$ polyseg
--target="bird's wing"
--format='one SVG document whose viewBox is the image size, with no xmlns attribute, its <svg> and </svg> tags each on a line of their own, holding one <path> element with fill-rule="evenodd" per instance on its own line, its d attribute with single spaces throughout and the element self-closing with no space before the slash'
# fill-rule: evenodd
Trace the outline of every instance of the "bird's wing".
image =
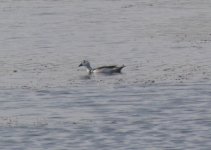
<svg viewBox="0 0 211 150">
<path fill-rule="evenodd" d="M 110 66 L 104 66 L 96 68 L 94 69 L 107 69 L 105 68 L 113 69 L 117 67 L 116 65 L 112 65 Z"/>
</svg>

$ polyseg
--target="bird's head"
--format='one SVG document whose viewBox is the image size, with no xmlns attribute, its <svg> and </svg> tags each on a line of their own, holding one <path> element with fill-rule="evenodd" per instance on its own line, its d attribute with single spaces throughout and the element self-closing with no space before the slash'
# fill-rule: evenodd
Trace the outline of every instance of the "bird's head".
<svg viewBox="0 0 211 150">
<path fill-rule="evenodd" d="M 83 60 L 79 65 L 79 67 L 84 66 L 88 66 L 86 67 L 90 66 L 90 65 L 89 61 L 85 60 Z"/>
</svg>

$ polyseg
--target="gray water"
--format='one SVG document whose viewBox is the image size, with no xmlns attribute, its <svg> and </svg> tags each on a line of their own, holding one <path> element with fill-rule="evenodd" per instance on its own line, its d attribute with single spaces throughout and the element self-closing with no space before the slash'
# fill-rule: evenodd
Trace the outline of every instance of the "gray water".
<svg viewBox="0 0 211 150">
<path fill-rule="evenodd" d="M 211 90 L 211 32 L 211 2 L 207 0 L 200 1 L 196 0 L 186 1 L 160 0 L 68 0 L 1 0 L 0 5 L 0 134 L 0 149 L 7 150 L 19 150 L 28 149 L 33 150 L 54 149 L 65 150 L 74 149 L 78 150 L 109 149 L 122 150 L 135 149 L 165 150 L 173 149 L 181 150 L 188 149 L 211 150 L 211 112 L 210 108 Z M 77 68 L 82 59 L 88 59 L 93 67 L 104 65 L 126 65 L 121 74 L 109 76 L 105 75 L 87 75 L 85 68 Z"/>
<path fill-rule="evenodd" d="M 211 136 L 210 132 L 211 128 L 211 101 L 210 103 L 211 93 L 210 91 L 211 85 L 200 84 L 184 85 L 161 85 L 142 87 L 116 87 L 114 88 L 98 87 L 87 84 L 88 87 L 84 88 L 80 87 L 76 88 L 37 90 L 1 90 L 0 123 L 0 148 L 5 149 L 66 149 L 145 149 L 211 149 L 211 144 L 210 142 Z"/>
</svg>

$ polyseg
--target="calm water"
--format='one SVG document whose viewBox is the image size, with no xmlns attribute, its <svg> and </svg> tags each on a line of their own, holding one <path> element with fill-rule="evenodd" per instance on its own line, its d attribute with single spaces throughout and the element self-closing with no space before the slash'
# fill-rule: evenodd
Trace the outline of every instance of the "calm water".
<svg viewBox="0 0 211 150">
<path fill-rule="evenodd" d="M 211 8 L 211 1 L 207 0 L 200 1 L 196 0 L 186 1 L 156 0 L 35 0 L 0 0 L 0 7 L 0 136 L 0 150 L 21 150 L 25 149 L 36 150 L 50 149 L 55 150 L 67 150 L 71 149 L 78 150 L 138 150 L 142 149 L 153 150 L 183 150 L 187 149 L 206 150 L 211 150 L 211 91 L 211 49 Z M 98 75 L 94 76 L 87 76 L 84 68 L 77 68 L 82 59 L 88 59 L 94 67 L 102 65 L 126 64 L 122 74 L 111 76 Z"/>
</svg>

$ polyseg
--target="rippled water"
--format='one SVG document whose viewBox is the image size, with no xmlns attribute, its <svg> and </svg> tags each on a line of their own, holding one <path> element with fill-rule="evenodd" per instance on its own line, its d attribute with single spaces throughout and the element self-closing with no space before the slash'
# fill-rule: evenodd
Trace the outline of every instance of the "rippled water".
<svg viewBox="0 0 211 150">
<path fill-rule="evenodd" d="M 141 149 L 180 150 L 188 149 L 211 150 L 211 136 L 210 132 L 211 124 L 211 91 L 211 62 L 211 25 L 211 2 L 207 0 L 200 1 L 196 0 L 188 1 L 152 0 L 65 0 L 1 0 L 0 5 L 0 109 L 0 149 L 6 150 L 41 149 L 77 150 L 94 149 L 137 150 Z M 125 64 L 122 74 L 109 76 L 99 75 L 87 75 L 84 68 L 77 68 L 82 59 L 88 59 L 94 67 L 102 65 Z"/>
<path fill-rule="evenodd" d="M 211 99 L 210 85 L 191 84 L 193 85 L 179 85 L 175 86 L 169 85 L 161 85 L 142 87 L 119 87 L 111 88 L 91 86 L 89 85 L 85 88 L 53 89 L 43 90 L 1 90 L 0 123 L 0 134 L 1 132 L 0 145 L 0 149 L 24 149 L 28 148 L 33 149 L 84 149 L 161 149 L 207 149 L 211 148 L 210 140 L 211 136 L 210 132 L 211 128 L 211 119 L 210 115 Z"/>
</svg>

